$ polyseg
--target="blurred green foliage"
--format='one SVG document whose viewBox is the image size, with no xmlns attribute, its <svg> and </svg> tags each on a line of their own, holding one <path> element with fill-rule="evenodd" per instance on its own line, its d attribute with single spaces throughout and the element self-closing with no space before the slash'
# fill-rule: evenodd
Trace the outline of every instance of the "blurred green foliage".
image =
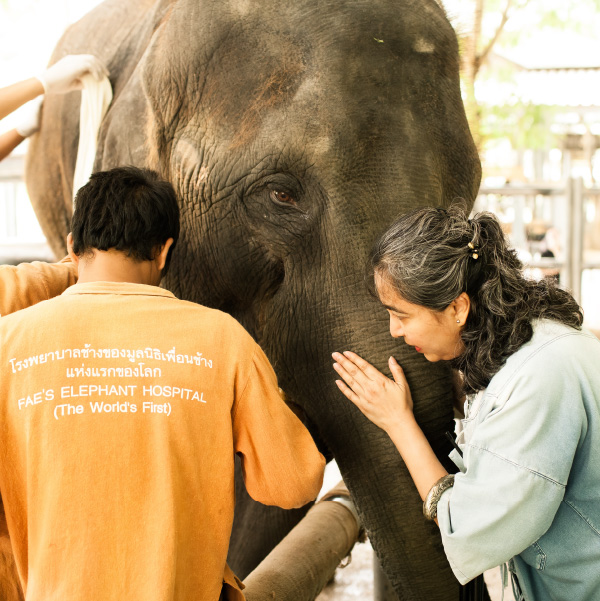
<svg viewBox="0 0 600 601">
<path fill-rule="evenodd" d="M 569 31 L 591 38 L 596 38 L 600 21 L 600 0 L 480 0 L 482 10 L 482 22 L 481 37 L 477 42 L 478 52 L 482 53 L 493 38 L 502 20 L 502 16 L 508 5 L 508 19 L 492 49 L 502 54 L 502 50 L 518 49 L 520 45 L 532 40 L 540 33 Z M 521 100 L 515 78 L 518 68 L 508 62 L 494 61 L 493 66 L 485 59 L 476 76 L 477 85 L 483 85 L 487 82 L 503 85 L 503 97 L 508 97 L 504 105 L 492 105 L 479 102 L 476 110 L 469 115 L 471 126 L 477 133 L 479 147 L 483 149 L 488 142 L 507 138 L 514 149 L 546 149 L 557 146 L 557 136 L 551 132 L 551 125 L 560 111 L 559 107 L 535 104 Z M 473 32 L 466 30 L 464 24 L 457 26 L 460 52 L 464 59 Z M 459 8 L 462 14 L 470 12 L 473 19 L 478 0 L 461 0 Z M 451 0 L 445 0 L 449 16 L 452 21 L 453 11 Z M 527 57 L 523 56 L 523 62 L 527 67 Z M 468 85 L 464 80 L 463 89 Z M 600 55 L 596 60 L 600 64 Z"/>
<path fill-rule="evenodd" d="M 558 142 L 557 135 L 552 132 L 550 127 L 558 111 L 557 107 L 527 103 L 516 100 L 513 105 L 490 106 L 484 104 L 480 105 L 480 134 L 484 142 L 502 139 L 508 139 L 514 149 L 545 149 L 556 147 Z"/>
</svg>

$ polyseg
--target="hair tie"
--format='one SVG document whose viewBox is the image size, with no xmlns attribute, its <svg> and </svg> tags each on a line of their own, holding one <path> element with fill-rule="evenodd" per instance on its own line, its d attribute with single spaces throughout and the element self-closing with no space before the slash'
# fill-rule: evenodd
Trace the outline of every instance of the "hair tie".
<svg viewBox="0 0 600 601">
<path fill-rule="evenodd" d="M 475 247 L 473 243 L 469 241 L 468 245 L 469 251 L 473 259 L 476 260 L 479 258 L 479 249 Z"/>
</svg>

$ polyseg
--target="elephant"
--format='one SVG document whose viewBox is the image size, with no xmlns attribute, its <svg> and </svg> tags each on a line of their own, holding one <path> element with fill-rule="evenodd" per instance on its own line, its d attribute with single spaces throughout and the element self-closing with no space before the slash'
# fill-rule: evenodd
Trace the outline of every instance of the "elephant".
<svg viewBox="0 0 600 601">
<path fill-rule="evenodd" d="M 446 363 L 430 363 L 400 340 L 390 337 L 387 315 L 365 286 L 365 265 L 374 240 L 398 214 L 423 205 L 445 206 L 459 198 L 472 205 L 480 182 L 481 168 L 460 97 L 458 39 L 436 0 L 112 0 L 106 0 L 65 32 L 50 61 L 75 53 L 94 53 L 108 66 L 114 97 L 99 133 L 95 170 L 128 164 L 156 169 L 173 184 L 181 204 L 181 235 L 164 286 L 181 298 L 228 312 L 237 319 L 263 348 L 274 368 L 288 402 L 298 411 L 325 456 L 336 460 L 383 570 L 401 599 L 436 601 L 459 598 L 459 587 L 449 567 L 436 525 L 423 520 L 421 502 L 401 457 L 385 433 L 366 420 L 337 390 L 330 353 L 352 349 L 387 374 L 387 358 L 393 354 L 404 368 L 414 399 L 415 415 L 437 454 L 449 469 L 447 431 L 454 431 L 452 373 Z M 41 130 L 31 141 L 26 166 L 28 191 L 40 223 L 56 256 L 63 256 L 72 210 L 72 186 L 79 132 L 79 92 L 45 97 Z M 301 517 L 307 508 L 290 513 L 253 502 L 239 486 L 229 560 L 234 570 L 244 578 Z"/>
</svg>

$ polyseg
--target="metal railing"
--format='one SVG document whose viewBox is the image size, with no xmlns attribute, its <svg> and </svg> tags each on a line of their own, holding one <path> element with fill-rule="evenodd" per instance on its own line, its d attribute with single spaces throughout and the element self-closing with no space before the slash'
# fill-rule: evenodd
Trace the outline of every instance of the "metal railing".
<svg viewBox="0 0 600 601">
<path fill-rule="evenodd" d="M 22 169 L 22 161 L 17 161 L 8 157 L 0 170 L 0 240 L 5 241 L 13 238 L 17 238 L 19 233 L 17 219 L 18 198 L 22 195 L 24 188 Z"/>
<path fill-rule="evenodd" d="M 570 178 L 562 184 L 533 186 L 529 185 L 507 185 L 500 187 L 481 187 L 476 201 L 475 210 L 489 210 L 501 217 L 511 217 L 509 236 L 513 245 L 531 257 L 524 260 L 527 268 L 544 270 L 555 269 L 560 270 L 560 284 L 570 290 L 577 301 L 581 303 L 581 288 L 583 271 L 587 269 L 600 269 L 600 260 L 586 259 L 585 254 L 585 203 L 600 199 L 600 188 L 585 187 L 581 178 Z M 543 222 L 560 232 L 561 251 L 555 258 L 544 258 L 531 251 L 536 242 L 528 231 L 531 224 L 536 222 Z"/>
<path fill-rule="evenodd" d="M 53 260 L 53 255 L 48 246 L 34 213 L 30 203 L 24 181 L 24 157 L 18 155 L 8 157 L 0 163 L 0 263 L 15 263 L 21 261 L 36 259 Z"/>
</svg>

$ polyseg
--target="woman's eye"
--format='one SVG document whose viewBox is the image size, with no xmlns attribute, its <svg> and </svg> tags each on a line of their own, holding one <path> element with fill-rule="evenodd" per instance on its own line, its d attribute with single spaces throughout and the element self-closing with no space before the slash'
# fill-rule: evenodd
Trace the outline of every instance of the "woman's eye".
<svg viewBox="0 0 600 601">
<path fill-rule="evenodd" d="M 277 202 L 286 204 L 290 204 L 295 205 L 296 203 L 295 199 L 291 195 L 284 191 L 280 190 L 273 190 L 270 194 L 272 199 Z"/>
</svg>

